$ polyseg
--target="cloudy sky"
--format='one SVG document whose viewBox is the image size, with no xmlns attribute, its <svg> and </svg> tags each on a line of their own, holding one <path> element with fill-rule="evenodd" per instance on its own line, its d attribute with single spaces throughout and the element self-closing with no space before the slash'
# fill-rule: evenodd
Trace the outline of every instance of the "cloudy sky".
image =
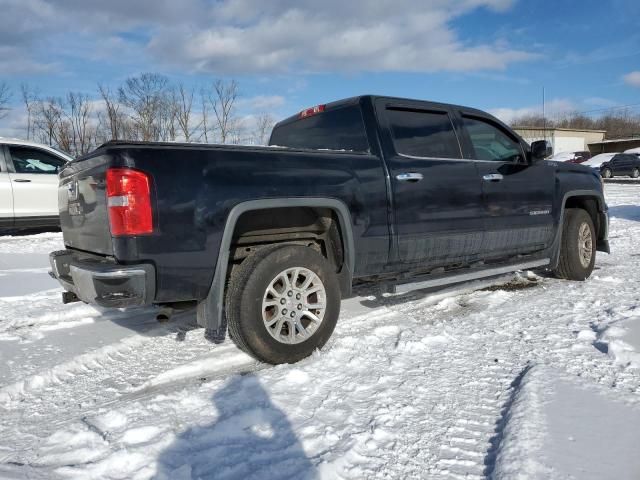
<svg viewBox="0 0 640 480">
<path fill-rule="evenodd" d="M 362 93 L 376 93 L 464 104 L 492 111 L 505 118 L 539 109 L 544 85 L 550 111 L 592 111 L 619 105 L 640 104 L 640 3 L 636 0 L 533 1 L 517 0 L 174 0 L 0 0 L 2 24 L 0 31 L 0 81 L 7 81 L 14 91 L 13 101 L 19 103 L 18 86 L 24 81 L 38 88 L 43 96 L 59 96 L 71 90 L 95 95 L 97 82 L 116 87 L 129 76 L 148 71 L 162 73 L 187 84 L 200 85 L 215 77 L 239 79 L 246 109 L 267 110 L 282 118 L 304 107 Z"/>
</svg>

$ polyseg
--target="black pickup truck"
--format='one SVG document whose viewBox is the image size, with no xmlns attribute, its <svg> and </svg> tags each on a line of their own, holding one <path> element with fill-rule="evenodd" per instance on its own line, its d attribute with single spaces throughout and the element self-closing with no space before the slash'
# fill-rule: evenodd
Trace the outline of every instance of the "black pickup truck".
<svg viewBox="0 0 640 480">
<path fill-rule="evenodd" d="M 551 150 L 543 140 L 529 145 L 495 117 L 472 108 L 423 101 L 375 96 L 362 96 L 310 108 L 275 125 L 268 147 L 162 143 L 110 142 L 69 164 L 60 174 L 59 209 L 66 250 L 51 253 L 52 273 L 64 287 L 63 302 L 80 300 L 106 307 L 197 305 L 197 321 L 214 337 L 222 337 L 227 329 L 238 346 L 261 361 L 272 363 L 296 362 L 326 344 L 337 322 L 341 298 L 349 297 L 355 284 L 374 283 L 390 293 L 466 281 L 524 269 L 546 269 L 567 280 L 585 280 L 593 270 L 596 250 L 609 252 L 607 208 L 599 173 L 580 165 L 545 161 Z"/>
</svg>

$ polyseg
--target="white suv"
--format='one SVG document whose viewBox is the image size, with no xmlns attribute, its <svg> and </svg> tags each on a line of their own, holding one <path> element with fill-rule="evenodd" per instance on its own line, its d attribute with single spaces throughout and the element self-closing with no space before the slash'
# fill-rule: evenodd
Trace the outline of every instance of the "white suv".
<svg viewBox="0 0 640 480">
<path fill-rule="evenodd" d="M 21 140 L 4 138 L 0 137 L 0 228 L 42 227 L 59 225 L 57 193 L 58 187 L 58 178 L 57 174 L 66 163 L 73 159 L 69 156 L 48 146 Z"/>
</svg>

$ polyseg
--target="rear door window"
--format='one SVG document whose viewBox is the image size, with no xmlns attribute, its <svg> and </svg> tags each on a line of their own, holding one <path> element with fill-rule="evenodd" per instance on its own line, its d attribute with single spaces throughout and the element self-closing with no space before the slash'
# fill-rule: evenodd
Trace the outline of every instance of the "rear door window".
<svg viewBox="0 0 640 480">
<path fill-rule="evenodd" d="M 610 163 L 614 166 L 619 168 L 623 167 L 626 162 L 624 156 L 620 155 L 618 155 L 613 157 Z"/>
<path fill-rule="evenodd" d="M 387 108 L 386 113 L 388 118 L 395 147 L 397 154 L 421 157 L 461 159 L 461 152 L 459 143 L 450 118 L 447 112 L 429 111 L 395 108 Z"/>
</svg>

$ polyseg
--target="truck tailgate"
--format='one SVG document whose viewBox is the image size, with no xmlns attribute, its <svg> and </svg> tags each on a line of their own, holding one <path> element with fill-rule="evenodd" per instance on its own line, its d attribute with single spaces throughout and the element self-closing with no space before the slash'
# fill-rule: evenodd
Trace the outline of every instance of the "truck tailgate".
<svg viewBox="0 0 640 480">
<path fill-rule="evenodd" d="M 58 202 L 60 217 L 60 222 L 63 233 L 64 242 L 67 247 L 104 255 L 113 255 L 113 245 L 109 225 L 105 189 L 106 171 L 109 164 L 109 156 L 100 155 L 79 161 L 71 162 L 60 174 L 60 182 L 58 192 Z"/>
</svg>

